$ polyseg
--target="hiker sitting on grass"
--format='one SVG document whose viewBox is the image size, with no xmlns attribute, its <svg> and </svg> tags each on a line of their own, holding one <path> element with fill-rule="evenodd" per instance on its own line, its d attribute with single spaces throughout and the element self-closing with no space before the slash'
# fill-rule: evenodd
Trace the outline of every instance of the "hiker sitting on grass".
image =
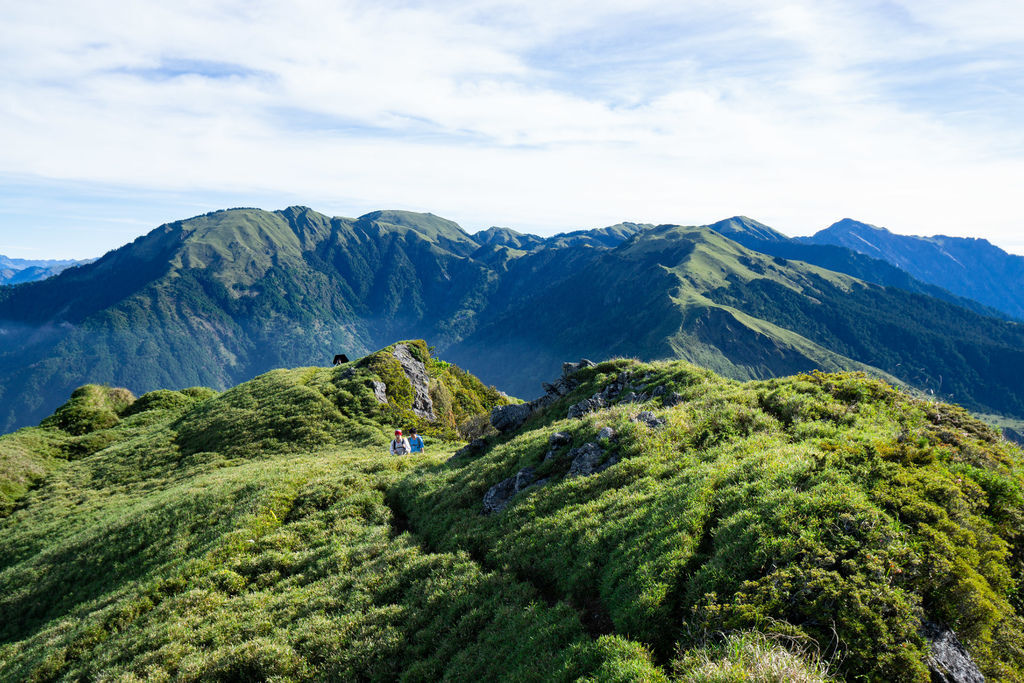
<svg viewBox="0 0 1024 683">
<path fill-rule="evenodd" d="M 417 430 L 414 428 L 410 428 L 410 433 L 411 435 L 408 440 L 409 445 L 412 453 L 419 453 L 424 451 L 424 447 L 425 445 L 422 437 L 417 434 Z"/>
<path fill-rule="evenodd" d="M 409 441 L 402 436 L 402 430 L 396 430 L 394 438 L 390 444 L 390 451 L 392 455 L 405 455 L 411 452 Z"/>
</svg>

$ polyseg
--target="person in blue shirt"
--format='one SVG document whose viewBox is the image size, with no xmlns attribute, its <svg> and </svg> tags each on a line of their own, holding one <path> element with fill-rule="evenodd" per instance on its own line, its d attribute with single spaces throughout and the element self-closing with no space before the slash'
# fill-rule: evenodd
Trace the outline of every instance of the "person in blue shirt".
<svg viewBox="0 0 1024 683">
<path fill-rule="evenodd" d="M 424 442 L 421 436 L 418 435 L 415 428 L 410 428 L 410 435 L 408 441 L 412 453 L 424 452 Z"/>
</svg>

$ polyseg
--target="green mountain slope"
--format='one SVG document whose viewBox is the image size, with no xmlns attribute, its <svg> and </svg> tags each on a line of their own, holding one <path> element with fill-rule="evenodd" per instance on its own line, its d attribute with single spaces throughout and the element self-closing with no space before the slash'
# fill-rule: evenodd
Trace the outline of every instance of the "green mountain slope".
<svg viewBox="0 0 1024 683">
<path fill-rule="evenodd" d="M 614 250 L 599 252 L 589 264 L 561 282 L 525 297 L 497 320 L 481 328 L 446 352 L 457 362 L 523 396 L 537 391 L 529 382 L 509 379 L 508 358 L 514 358 L 521 377 L 551 376 L 565 357 L 618 355 L 641 358 L 683 358 L 735 378 L 763 378 L 814 369 L 875 369 L 979 410 L 1020 414 L 1024 406 L 1016 392 L 1024 379 L 1024 327 L 982 316 L 942 301 L 894 289 L 877 287 L 838 273 L 751 251 L 707 228 L 664 226 L 642 232 Z"/>
<path fill-rule="evenodd" d="M 872 283 L 938 298 L 989 317 L 1013 318 L 1005 312 L 965 296 L 958 296 L 943 288 L 916 278 L 902 268 L 887 261 L 838 244 L 810 242 L 802 238 L 791 239 L 764 225 L 745 217 L 735 217 L 706 226 L 754 251 L 791 260 L 797 260 L 851 276 Z"/>
<path fill-rule="evenodd" d="M 941 236 L 923 237 L 894 234 L 886 229 L 849 219 L 844 219 L 810 237 L 800 239 L 809 243 L 839 245 L 891 263 L 923 281 L 936 285 L 961 296 L 970 298 L 999 310 L 1019 320 L 1024 320 L 1024 257 L 1007 253 L 983 239 Z"/>
<path fill-rule="evenodd" d="M 0 507 L 0 679 L 463 680 L 531 681 L 856 680 L 925 681 L 944 664 L 928 651 L 936 632 L 959 638 L 988 678 L 1017 681 L 1024 670 L 1017 584 L 1021 579 L 1022 453 L 959 408 L 915 399 L 865 376 L 815 374 L 741 384 L 681 362 L 645 364 L 620 359 L 568 373 L 522 425 L 458 451 L 444 437 L 505 401 L 471 376 L 428 355 L 424 342 L 404 342 L 337 368 L 278 369 L 220 394 L 210 390 L 156 391 L 136 399 L 124 390 L 85 386 L 43 424 L 0 438 L 0 482 L 21 481 Z M 401 458 L 385 454 L 390 428 L 413 422 L 427 434 L 427 453 Z M 569 407 L 598 394 L 604 406 L 567 419 Z M 426 385 L 434 420 L 426 416 L 416 388 Z"/>
<path fill-rule="evenodd" d="M 1024 340 L 1020 327 L 898 290 L 875 288 L 825 269 L 747 249 L 711 229 L 633 224 L 562 234 L 540 242 L 497 228 L 471 237 L 454 223 L 430 214 L 380 210 L 359 218 L 330 218 L 302 206 L 279 211 L 235 208 L 165 225 L 100 259 L 41 282 L 0 289 L 0 430 L 35 423 L 54 410 L 74 388 L 88 382 L 124 386 L 137 394 L 161 387 L 211 386 L 221 390 L 273 368 L 324 363 L 339 352 L 355 358 L 396 338 L 420 336 L 464 366 L 514 394 L 531 395 L 564 357 L 624 355 L 647 359 L 684 358 L 736 378 L 759 378 L 811 369 L 870 369 L 988 413 L 1024 418 L 1018 368 Z M 789 244 L 777 233 L 753 220 L 736 218 L 716 225 L 737 239 L 756 234 L 772 245 Z"/>
</svg>

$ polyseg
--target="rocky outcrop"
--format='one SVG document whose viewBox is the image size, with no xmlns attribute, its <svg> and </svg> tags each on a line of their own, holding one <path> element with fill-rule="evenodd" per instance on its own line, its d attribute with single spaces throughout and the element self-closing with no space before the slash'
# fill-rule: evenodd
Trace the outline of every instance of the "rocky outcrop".
<svg viewBox="0 0 1024 683">
<path fill-rule="evenodd" d="M 432 421 L 436 419 L 433 409 L 433 404 L 429 394 L 429 376 L 424 363 L 413 357 L 407 346 L 403 344 L 397 344 L 393 351 L 393 355 L 399 362 L 405 375 L 411 383 L 414 393 L 412 409 L 413 413 L 422 418 Z"/>
<path fill-rule="evenodd" d="M 527 403 L 508 406 L 500 406 L 493 409 L 490 418 L 492 426 L 500 432 L 507 432 L 518 428 L 534 413 L 545 408 L 569 393 L 580 384 L 572 375 L 580 369 L 595 365 L 590 361 L 584 359 L 577 363 L 563 363 L 563 376 L 552 383 L 544 383 L 545 394 Z"/>
<path fill-rule="evenodd" d="M 495 407 L 491 413 L 490 419 L 492 426 L 500 432 L 507 432 L 518 428 L 527 420 L 534 410 L 532 406 L 528 403 L 516 404 Z"/>
<path fill-rule="evenodd" d="M 555 432 L 549 437 L 548 444 L 549 448 L 544 457 L 544 461 L 549 460 L 557 455 L 558 450 L 570 444 L 572 440 L 572 436 L 565 432 Z"/>
<path fill-rule="evenodd" d="M 985 678 L 957 637 L 951 629 L 932 622 L 925 622 L 921 632 L 928 641 L 931 653 L 927 661 L 933 683 L 983 683 Z"/>
<path fill-rule="evenodd" d="M 659 429 L 665 426 L 667 422 L 666 418 L 656 416 L 652 411 L 642 411 L 636 415 L 630 418 L 631 421 L 641 423 L 652 429 Z"/>
<path fill-rule="evenodd" d="M 566 477 L 587 476 L 598 473 L 606 469 L 618 461 L 616 457 L 610 457 L 604 463 L 600 461 L 604 458 L 605 452 L 597 443 L 589 442 L 570 451 L 567 457 L 573 459 Z"/>
<path fill-rule="evenodd" d="M 542 486 L 547 483 L 547 479 L 537 479 L 534 467 L 527 467 L 522 469 L 514 475 L 497 483 L 488 490 L 483 499 L 483 514 L 491 514 L 502 511 L 511 501 L 516 494 L 531 486 Z"/>
<path fill-rule="evenodd" d="M 582 417 L 590 413 L 598 411 L 606 406 L 604 399 L 598 394 L 592 396 L 571 406 L 568 410 L 567 416 L 570 420 Z"/>
</svg>

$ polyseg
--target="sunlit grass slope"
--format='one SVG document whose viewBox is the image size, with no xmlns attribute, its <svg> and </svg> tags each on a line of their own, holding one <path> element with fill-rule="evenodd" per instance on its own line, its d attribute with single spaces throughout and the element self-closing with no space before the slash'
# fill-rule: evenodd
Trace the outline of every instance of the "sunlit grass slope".
<svg viewBox="0 0 1024 683">
<path fill-rule="evenodd" d="M 403 342 L 428 371 L 435 422 L 413 414 L 414 389 L 391 347 L 341 367 L 276 370 L 220 394 L 207 390 L 157 391 L 138 397 L 107 387 L 85 386 L 43 424 L 0 439 L 0 680 L 460 680 L 723 681 L 928 680 L 923 621 L 952 627 L 992 679 L 1018 680 L 1022 666 L 1020 611 L 1022 488 L 1019 451 L 957 407 L 919 401 L 864 376 L 815 374 L 746 384 L 728 380 L 682 362 L 647 364 L 617 359 L 578 372 L 579 387 L 508 435 L 490 434 L 476 453 L 449 460 L 461 435 L 481 432 L 480 416 L 507 399 L 454 366 L 432 358 L 423 342 Z M 565 419 L 568 406 L 614 383 L 665 391 L 645 404 L 619 403 L 577 419 Z M 482 515 L 482 498 L 491 486 L 530 465 L 548 482 L 520 492 L 501 513 Z M 568 450 L 596 438 L 605 425 L 616 435 L 599 443 L 615 464 L 592 476 L 568 476 Z M 395 458 L 385 452 L 390 430 L 415 424 L 427 435 L 427 454 Z M 663 427 L 632 420 L 644 408 L 665 419 Z M 544 460 L 556 429 L 572 440 Z M 382 381 L 389 401 L 377 399 Z"/>
<path fill-rule="evenodd" d="M 792 643 L 848 680 L 928 681 L 928 647 L 921 628 L 926 621 L 952 627 L 991 679 L 1020 680 L 1023 665 L 1021 607 L 1024 501 L 1020 451 L 958 407 L 918 400 L 861 374 L 814 374 L 746 383 L 727 380 L 684 363 L 612 361 L 577 373 L 584 384 L 478 458 L 459 458 L 444 467 L 411 471 L 390 496 L 431 547 L 446 552 L 463 551 L 543 588 L 548 598 L 579 606 L 601 630 L 644 643 L 660 664 L 684 679 L 708 663 L 695 653 L 730 652 L 738 642 L 757 650 L 758 640 L 735 635 L 726 647 L 716 635 L 757 632 Z M 622 403 L 577 419 L 566 419 L 567 407 L 617 380 L 631 383 L 639 394 L 664 386 L 674 405 Z M 502 513 L 480 515 L 481 499 L 490 486 L 529 466 L 549 483 L 520 492 Z M 615 464 L 592 476 L 568 476 L 568 450 L 588 442 L 600 443 Z M 646 407 L 667 422 L 655 428 L 631 419 Z M 550 453 L 549 437 L 557 431 L 568 433 L 572 441 Z M 617 432 L 611 441 L 598 439 L 604 426 Z"/>
</svg>

